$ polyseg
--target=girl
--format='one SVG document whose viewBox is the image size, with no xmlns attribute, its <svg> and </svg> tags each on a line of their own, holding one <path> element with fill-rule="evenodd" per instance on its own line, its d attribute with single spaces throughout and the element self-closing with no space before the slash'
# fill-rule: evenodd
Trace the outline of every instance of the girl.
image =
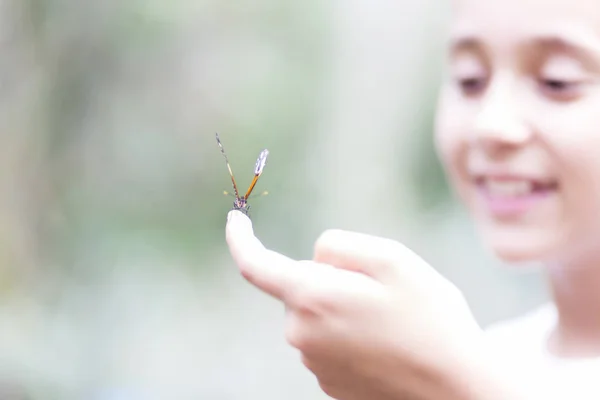
<svg viewBox="0 0 600 400">
<path fill-rule="evenodd" d="M 553 302 L 530 314 L 482 331 L 474 320 L 459 290 L 408 249 L 391 240 L 343 231 L 329 230 L 317 240 L 313 261 L 295 261 L 267 249 L 254 237 L 249 219 L 237 212 L 230 212 L 226 236 L 233 256 L 247 280 L 284 303 L 287 311 L 286 333 L 289 343 L 300 350 L 304 364 L 316 375 L 323 390 L 335 399 L 535 399 L 600 398 L 600 384 L 592 376 L 600 374 L 600 158 L 593 153 L 600 152 L 600 3 L 596 0 L 454 0 L 447 60 L 448 75 L 440 91 L 436 130 L 438 152 L 455 191 L 469 209 L 487 246 L 506 262 L 539 261 L 545 266 Z"/>
</svg>

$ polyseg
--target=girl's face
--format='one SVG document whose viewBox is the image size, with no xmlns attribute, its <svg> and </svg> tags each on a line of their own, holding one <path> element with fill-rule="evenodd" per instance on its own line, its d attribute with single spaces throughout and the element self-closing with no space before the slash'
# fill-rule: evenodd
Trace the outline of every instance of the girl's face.
<svg viewBox="0 0 600 400">
<path fill-rule="evenodd" d="M 455 0 L 447 59 L 448 75 L 441 90 L 436 125 L 436 145 L 452 184 L 473 215 L 482 234 L 497 255 L 507 261 L 551 260 L 578 258 L 600 245 L 600 0 Z"/>
</svg>

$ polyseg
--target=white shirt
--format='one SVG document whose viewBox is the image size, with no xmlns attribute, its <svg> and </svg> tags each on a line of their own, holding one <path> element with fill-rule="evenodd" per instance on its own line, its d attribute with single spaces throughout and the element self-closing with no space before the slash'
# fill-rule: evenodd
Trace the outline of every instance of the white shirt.
<svg viewBox="0 0 600 400">
<path fill-rule="evenodd" d="M 498 356 L 504 361 L 508 371 L 534 392 L 543 394 L 544 399 L 600 400 L 600 358 L 559 358 L 549 353 L 546 346 L 548 336 L 558 320 L 556 309 L 552 303 L 548 303 L 520 317 L 493 324 L 486 329 L 486 334 Z"/>
</svg>

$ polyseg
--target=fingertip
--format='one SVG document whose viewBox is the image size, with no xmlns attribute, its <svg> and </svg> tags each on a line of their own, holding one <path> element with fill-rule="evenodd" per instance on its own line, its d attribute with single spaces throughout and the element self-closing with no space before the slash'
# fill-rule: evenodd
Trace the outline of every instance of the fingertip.
<svg viewBox="0 0 600 400">
<path fill-rule="evenodd" d="M 239 235 L 249 235 L 253 236 L 254 235 L 252 223 L 249 217 L 238 210 L 231 210 L 227 215 L 226 232 L 227 240 L 228 242 Z"/>
<path fill-rule="evenodd" d="M 323 232 L 316 242 L 313 261 L 331 265 L 335 267 L 363 273 L 382 281 L 393 279 L 397 274 L 397 266 L 401 263 L 406 252 L 401 244 L 393 240 L 367 234 L 337 229 L 331 229 Z"/>
<path fill-rule="evenodd" d="M 348 242 L 351 238 L 352 233 L 350 232 L 339 229 L 328 229 L 323 231 L 316 241 L 314 247 L 314 260 L 318 261 L 330 253 L 332 249 L 337 249 L 343 244 Z"/>
<path fill-rule="evenodd" d="M 265 249 L 260 241 L 254 234 L 251 220 L 244 214 L 238 210 L 233 210 L 228 213 L 226 228 L 226 241 L 232 256 L 240 268 L 242 273 L 246 275 L 250 273 L 247 269 L 251 268 L 252 262 L 248 261 L 254 259 L 259 252 Z"/>
<path fill-rule="evenodd" d="M 227 221 L 228 225 L 231 224 L 235 224 L 246 223 L 251 225 L 251 221 L 249 217 L 245 214 L 239 210 L 233 209 L 228 212 L 227 217 Z"/>
<path fill-rule="evenodd" d="M 315 243 L 315 248 L 318 248 L 332 241 L 334 241 L 341 231 L 342 230 L 336 229 L 327 229 L 320 234 Z"/>
</svg>

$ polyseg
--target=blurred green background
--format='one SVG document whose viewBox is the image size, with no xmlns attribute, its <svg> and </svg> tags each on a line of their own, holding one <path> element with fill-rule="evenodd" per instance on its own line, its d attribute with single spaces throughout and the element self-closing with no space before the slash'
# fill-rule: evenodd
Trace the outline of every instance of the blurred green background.
<svg viewBox="0 0 600 400">
<path fill-rule="evenodd" d="M 324 229 L 336 227 L 392 237 L 408 244 L 463 290 L 482 324 L 513 316 L 546 298 L 535 274 L 505 270 L 482 248 L 470 223 L 449 192 L 431 144 L 436 92 L 442 70 L 443 41 L 448 15 L 447 4 L 429 0 L 418 2 L 403 0 L 282 2 L 273 0 L 223 2 L 212 0 L 186 1 L 0 0 L 0 126 L 0 399 L 91 399 L 96 400 L 225 399 L 324 399 L 313 376 L 304 369 L 296 352 L 286 345 L 283 332 L 284 309 L 241 279 L 224 243 L 224 224 L 233 199 L 222 194 L 231 184 L 213 134 L 219 131 L 240 187 L 251 181 L 255 158 L 265 146 L 271 154 L 256 191 L 268 190 L 270 195 L 253 199 L 251 212 L 256 233 L 267 246 L 299 259 L 311 258 L 313 242 Z"/>
</svg>

